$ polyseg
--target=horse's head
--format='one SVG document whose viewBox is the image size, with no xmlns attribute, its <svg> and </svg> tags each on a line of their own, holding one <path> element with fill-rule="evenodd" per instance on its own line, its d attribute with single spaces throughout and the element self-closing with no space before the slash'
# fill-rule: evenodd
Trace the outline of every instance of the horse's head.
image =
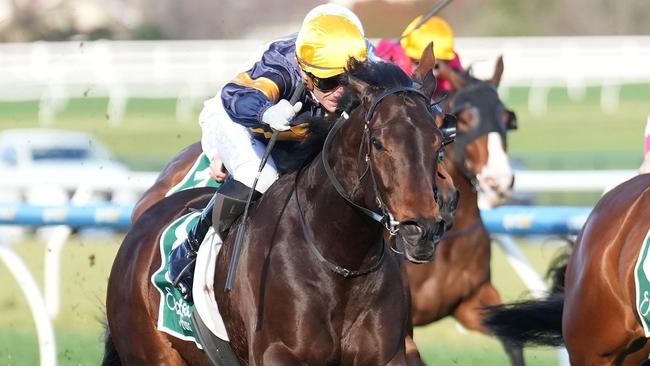
<svg viewBox="0 0 650 366">
<path fill-rule="evenodd" d="M 506 154 L 507 142 L 507 131 L 517 129 L 517 123 L 515 113 L 506 108 L 498 96 L 497 89 L 503 70 L 503 60 L 499 58 L 493 77 L 489 80 L 479 80 L 466 73 L 460 73 L 444 64 L 439 65 L 439 71 L 442 76 L 451 82 L 458 91 L 453 97 L 449 104 L 449 111 L 456 116 L 458 120 L 456 141 L 453 146 L 453 154 L 452 158 L 456 166 L 473 184 L 480 193 L 479 205 L 485 207 L 493 207 L 503 203 L 509 194 L 514 182 L 514 177 Z"/>
<path fill-rule="evenodd" d="M 341 158 L 337 163 L 339 174 L 348 176 L 341 181 L 349 187 L 352 198 L 366 207 L 375 207 L 381 211 L 388 229 L 397 235 L 398 242 L 403 245 L 406 257 L 413 262 L 426 262 L 433 259 L 436 245 L 440 240 L 446 228 L 440 209 L 440 198 L 436 182 L 438 178 L 438 166 L 443 155 L 443 135 L 436 125 L 431 112 L 430 99 L 436 83 L 431 73 L 420 86 L 416 86 L 408 76 L 395 65 L 383 63 L 352 64 L 348 74 L 348 95 L 359 105 L 350 114 L 349 120 L 339 134 L 346 142 L 332 147 L 330 154 Z M 452 180 L 447 174 L 444 179 Z"/>
<path fill-rule="evenodd" d="M 438 171 L 436 177 L 436 183 L 440 204 L 440 211 L 447 230 L 451 228 L 455 220 L 455 216 L 459 201 L 459 191 L 455 186 L 446 164 L 452 164 L 448 159 L 444 159 L 438 166 Z M 433 52 L 433 45 L 431 42 L 424 50 L 417 68 L 414 70 L 413 79 L 422 84 L 426 78 L 433 70 L 436 61 Z M 436 113 L 435 118 L 436 124 L 443 134 L 443 145 L 447 145 L 454 141 L 456 133 L 456 117 L 440 113 Z"/>
</svg>

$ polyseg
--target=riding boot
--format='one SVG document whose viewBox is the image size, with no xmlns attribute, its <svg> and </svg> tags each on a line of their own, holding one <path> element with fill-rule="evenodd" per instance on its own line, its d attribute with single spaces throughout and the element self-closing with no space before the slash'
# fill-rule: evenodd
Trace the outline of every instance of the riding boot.
<svg viewBox="0 0 650 366">
<path fill-rule="evenodd" d="M 227 179 L 219 188 L 208 204 L 203 210 L 197 223 L 190 231 L 186 240 L 170 252 L 168 273 L 173 285 L 177 288 L 185 300 L 192 302 L 192 287 L 196 257 L 200 246 L 213 222 L 220 237 L 224 241 L 232 224 L 244 211 L 250 188 L 234 179 Z M 255 191 L 253 195 L 253 202 L 261 196 L 261 192 Z"/>
</svg>

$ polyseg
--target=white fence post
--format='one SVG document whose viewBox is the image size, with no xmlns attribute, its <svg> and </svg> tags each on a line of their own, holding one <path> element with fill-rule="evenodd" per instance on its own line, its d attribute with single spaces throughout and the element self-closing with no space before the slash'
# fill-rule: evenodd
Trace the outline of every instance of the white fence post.
<svg viewBox="0 0 650 366">
<path fill-rule="evenodd" d="M 45 301 L 50 317 L 54 318 L 59 314 L 60 308 L 60 282 L 61 275 L 60 264 L 61 260 L 60 258 L 63 247 L 73 230 L 68 226 L 61 225 L 54 228 L 46 245 L 44 257 L 44 287 Z M 89 200 L 93 192 L 89 185 L 83 185 L 78 187 L 71 200 L 71 204 L 75 206 L 80 206 L 86 204 Z"/>
<path fill-rule="evenodd" d="M 0 259 L 2 259 L 18 283 L 25 296 L 31 311 L 37 331 L 41 366 L 56 366 L 56 346 L 53 327 L 40 291 L 29 270 L 22 261 L 20 257 L 15 254 L 0 238 Z"/>
</svg>

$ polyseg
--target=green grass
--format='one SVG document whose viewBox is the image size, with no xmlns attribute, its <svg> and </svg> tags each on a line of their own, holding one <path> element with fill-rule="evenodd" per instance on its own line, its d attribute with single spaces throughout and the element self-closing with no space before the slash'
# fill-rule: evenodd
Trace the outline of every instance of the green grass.
<svg viewBox="0 0 650 366">
<path fill-rule="evenodd" d="M 623 86 L 620 93 L 620 105 L 615 113 L 604 113 L 600 107 L 600 88 L 587 88 L 584 100 L 576 102 L 570 101 L 565 89 L 556 88 L 549 91 L 547 113 L 539 116 L 528 112 L 527 102 L 529 90 L 525 88 L 513 88 L 507 93 L 506 104 L 518 113 L 519 129 L 509 135 L 509 153 L 530 169 L 636 169 L 641 161 L 642 138 L 650 99 L 650 84 Z M 200 138 L 200 126 L 196 123 L 201 104 L 195 105 L 188 121 L 180 122 L 176 121 L 176 99 L 132 99 L 128 101 L 124 120 L 116 121 L 114 116 L 107 115 L 107 98 L 88 98 L 70 100 L 66 107 L 60 112 L 51 127 L 87 131 L 96 134 L 118 157 L 135 169 L 146 170 L 159 170 L 179 150 Z M 38 127 L 38 102 L 0 102 L 0 130 L 19 127 Z"/>
<path fill-rule="evenodd" d="M 629 85 L 622 88 L 619 109 L 613 113 L 602 112 L 600 106 L 600 88 L 588 88 L 584 101 L 570 102 L 565 89 L 551 89 L 548 100 L 549 104 L 547 113 L 539 116 L 529 113 L 527 107 L 528 89 L 514 89 L 509 92 L 506 101 L 509 107 L 518 112 L 519 130 L 509 134 L 509 151 L 511 156 L 522 161 L 527 168 L 560 170 L 579 169 L 637 169 L 642 160 L 643 132 L 648 114 L 648 100 L 650 100 L 650 85 Z"/>
<path fill-rule="evenodd" d="M 110 269 L 121 238 L 116 236 L 104 239 L 88 239 L 73 237 L 65 247 L 62 257 L 62 296 L 61 313 L 54 321 L 57 343 L 58 361 L 60 365 L 97 365 L 103 353 L 102 340 L 105 290 Z M 415 329 L 415 338 L 424 358 L 432 365 L 476 364 L 485 365 L 502 365 L 506 363 L 506 357 L 499 344 L 491 338 L 475 333 L 465 334 L 459 331 L 451 318 L 428 326 Z M 38 365 L 37 339 L 31 313 L 20 289 L 4 265 L 0 265 L 0 281 L 3 285 L 3 290 L 0 294 L 0 365 Z M 493 279 L 505 300 L 514 300 L 527 296 L 527 291 L 522 282 L 514 278 L 513 273 L 497 246 L 493 246 Z M 32 272 L 37 282 L 42 286 L 44 244 L 38 239 L 30 238 L 13 246 Z M 525 245 L 521 246 L 535 268 L 543 274 L 550 258 L 558 252 L 558 245 L 552 243 L 548 245 Z M 555 351 L 546 349 L 536 349 L 525 352 L 530 365 L 550 365 L 555 358 Z"/>
<path fill-rule="evenodd" d="M 51 125 L 41 126 L 38 121 L 39 102 L 0 102 L 0 130 L 12 128 L 47 127 L 91 132 L 100 138 L 119 159 L 127 163 L 131 168 L 139 170 L 159 170 L 182 148 L 200 139 L 200 127 L 196 121 L 199 110 L 195 110 L 192 122 L 181 123 L 176 120 L 176 101 L 172 99 L 133 99 L 128 102 L 124 120 L 116 121 L 106 114 L 108 100 L 104 98 L 84 98 L 71 100 L 65 109 L 58 114 L 56 119 Z"/>
</svg>

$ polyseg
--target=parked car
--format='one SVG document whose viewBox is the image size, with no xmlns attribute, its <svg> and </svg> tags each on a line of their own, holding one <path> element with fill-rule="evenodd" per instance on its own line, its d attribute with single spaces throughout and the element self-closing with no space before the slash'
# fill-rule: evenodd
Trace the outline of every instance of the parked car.
<svg viewBox="0 0 650 366">
<path fill-rule="evenodd" d="M 11 179 L 30 177 L 30 181 L 15 189 L 2 189 L 0 193 L 0 201 L 13 201 L 20 200 L 37 204 L 64 204 L 71 198 L 78 186 L 87 181 L 104 178 L 111 179 L 126 175 L 129 171 L 125 165 L 116 160 L 108 150 L 92 135 L 82 132 L 35 128 L 33 129 L 13 129 L 0 132 L 0 170 L 7 179 L 0 183 L 11 186 Z M 111 199 L 114 192 L 99 192 L 106 199 Z M 72 183 L 62 184 L 52 184 L 53 181 L 58 182 L 66 181 Z M 94 201 L 98 200 L 98 193 L 95 193 Z"/>
</svg>

